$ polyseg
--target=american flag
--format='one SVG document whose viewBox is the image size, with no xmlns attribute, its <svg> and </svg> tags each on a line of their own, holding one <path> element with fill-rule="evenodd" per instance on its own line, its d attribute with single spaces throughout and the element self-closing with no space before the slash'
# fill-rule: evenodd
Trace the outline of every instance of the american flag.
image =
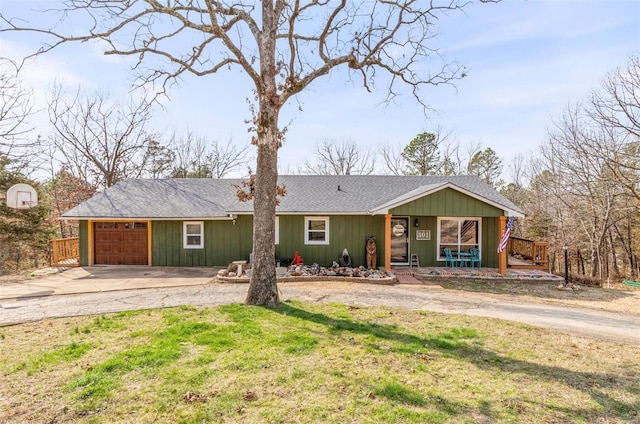
<svg viewBox="0 0 640 424">
<path fill-rule="evenodd" d="M 504 234 L 503 234 L 498 247 L 497 252 L 500 253 L 505 250 L 506 247 L 508 242 L 512 227 L 514 218 L 515 217 L 511 216 L 508 221 Z"/>
</svg>

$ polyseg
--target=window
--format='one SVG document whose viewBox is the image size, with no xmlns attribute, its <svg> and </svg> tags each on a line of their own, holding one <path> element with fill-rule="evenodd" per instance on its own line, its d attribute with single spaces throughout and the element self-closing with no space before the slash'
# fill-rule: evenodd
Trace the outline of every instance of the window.
<svg viewBox="0 0 640 424">
<path fill-rule="evenodd" d="M 279 243 L 279 218 L 277 215 L 275 218 L 275 245 L 278 245 Z"/>
<path fill-rule="evenodd" d="M 305 217 L 305 244 L 310 244 L 329 245 L 329 217 Z"/>
<path fill-rule="evenodd" d="M 204 247 L 204 238 L 203 234 L 204 226 L 202 221 L 194 222 L 183 222 L 184 248 L 187 249 L 200 249 Z"/>
<path fill-rule="evenodd" d="M 481 218 L 456 218 L 442 217 L 438 219 L 438 260 L 445 260 L 444 249 L 449 247 L 455 257 L 460 252 L 468 253 L 471 248 L 480 248 Z"/>
</svg>

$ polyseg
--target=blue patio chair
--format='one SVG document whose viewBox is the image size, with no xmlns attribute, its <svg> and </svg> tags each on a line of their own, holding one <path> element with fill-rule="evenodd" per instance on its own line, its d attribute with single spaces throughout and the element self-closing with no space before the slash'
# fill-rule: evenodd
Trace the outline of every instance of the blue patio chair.
<svg viewBox="0 0 640 424">
<path fill-rule="evenodd" d="M 458 259 L 453 257 L 452 252 L 450 248 L 444 248 L 445 258 L 446 262 L 446 266 L 450 266 L 451 268 L 455 268 L 455 264 L 458 260 Z"/>
<path fill-rule="evenodd" d="M 478 268 L 481 268 L 481 263 L 480 252 L 478 248 L 472 248 L 468 250 L 471 255 L 471 259 L 470 257 L 471 263 L 471 267 L 473 268 L 474 267 L 474 263 L 478 263 Z"/>
</svg>

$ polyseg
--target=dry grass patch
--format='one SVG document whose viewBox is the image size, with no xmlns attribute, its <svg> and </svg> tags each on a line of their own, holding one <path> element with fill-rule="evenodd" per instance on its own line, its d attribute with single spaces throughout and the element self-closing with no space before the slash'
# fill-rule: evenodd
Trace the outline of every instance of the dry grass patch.
<svg viewBox="0 0 640 424">
<path fill-rule="evenodd" d="M 188 307 L 46 321 L 0 328 L 0 422 L 111 423 L 287 422 L 306 423 L 379 423 L 396 422 L 419 423 L 533 422 L 620 423 L 640 420 L 640 393 L 637 361 L 640 351 L 637 347 L 593 341 L 499 320 L 385 308 L 366 308 L 295 302 L 273 309 L 232 305 L 213 308 Z"/>
<path fill-rule="evenodd" d="M 635 288 L 621 284 L 612 284 L 608 287 L 603 288 L 597 287 L 581 286 L 579 290 L 567 291 L 557 289 L 558 282 L 534 280 L 521 281 L 487 280 L 476 279 L 472 280 L 459 279 L 435 280 L 430 278 L 422 280 L 429 284 L 436 284 L 446 289 L 510 296 L 516 300 L 555 303 L 596 309 L 640 315 L 640 288 Z"/>
</svg>

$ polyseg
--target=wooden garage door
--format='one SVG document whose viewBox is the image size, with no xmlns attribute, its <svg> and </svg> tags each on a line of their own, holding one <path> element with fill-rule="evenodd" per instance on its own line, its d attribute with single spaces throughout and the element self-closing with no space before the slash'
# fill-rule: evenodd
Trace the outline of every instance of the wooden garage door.
<svg viewBox="0 0 640 424">
<path fill-rule="evenodd" d="M 94 264 L 127 265 L 148 265 L 148 230 L 146 222 L 98 222 L 94 224 Z"/>
</svg>

